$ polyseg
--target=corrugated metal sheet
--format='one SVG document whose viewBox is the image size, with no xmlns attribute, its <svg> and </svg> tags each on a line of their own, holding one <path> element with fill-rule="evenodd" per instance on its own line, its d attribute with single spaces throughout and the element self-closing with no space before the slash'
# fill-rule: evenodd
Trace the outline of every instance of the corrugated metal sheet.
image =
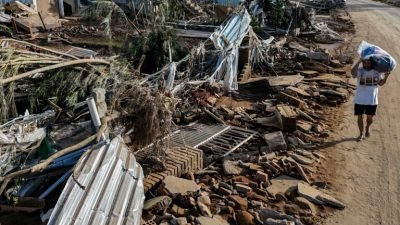
<svg viewBox="0 0 400 225">
<path fill-rule="evenodd" d="M 110 144 L 103 146 L 92 151 L 90 155 L 85 157 L 85 162 L 80 171 L 75 171 L 75 179 L 70 177 L 58 201 L 49 221 L 48 225 L 70 225 L 75 224 L 84 225 L 89 224 L 98 225 L 109 224 L 115 225 L 126 224 L 139 225 L 144 201 L 143 174 L 141 166 L 137 163 L 135 158 L 120 138 L 114 138 Z"/>
<path fill-rule="evenodd" d="M 244 10 L 237 14 L 232 15 L 232 16 L 221 30 L 216 32 L 212 34 L 210 38 L 213 40 L 214 44 L 217 49 L 222 49 L 226 50 L 234 45 L 240 45 L 243 39 L 247 33 L 250 27 L 251 17 L 247 11 L 248 10 Z"/>
</svg>

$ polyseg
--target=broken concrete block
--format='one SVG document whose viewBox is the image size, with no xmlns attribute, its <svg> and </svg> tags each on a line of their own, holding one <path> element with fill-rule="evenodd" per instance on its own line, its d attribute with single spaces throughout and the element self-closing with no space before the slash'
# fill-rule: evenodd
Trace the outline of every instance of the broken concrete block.
<svg viewBox="0 0 400 225">
<path fill-rule="evenodd" d="M 225 195 L 228 196 L 232 194 L 233 192 L 232 191 L 228 189 L 223 187 L 219 187 L 219 192 L 221 195 Z"/>
<path fill-rule="evenodd" d="M 236 212 L 236 220 L 238 224 L 239 225 L 254 225 L 254 216 L 248 212 L 240 210 Z"/>
<path fill-rule="evenodd" d="M 327 194 L 323 193 L 321 193 L 321 194 L 317 196 L 317 199 L 322 201 L 326 203 L 326 204 L 335 208 L 342 209 L 346 208 L 345 207 L 345 205 L 341 202 L 333 197 Z"/>
<path fill-rule="evenodd" d="M 171 209 L 170 212 L 174 215 L 178 217 L 184 216 L 188 214 L 188 210 L 186 209 L 184 209 L 174 204 Z"/>
<path fill-rule="evenodd" d="M 255 122 L 263 126 L 272 127 L 274 127 L 280 130 L 281 130 L 284 128 L 282 122 L 281 115 L 279 114 L 280 113 L 276 111 L 272 113 L 269 116 L 265 117 L 260 117 L 255 119 Z"/>
<path fill-rule="evenodd" d="M 341 202 L 333 197 L 314 188 L 309 185 L 305 184 L 298 184 L 298 191 L 299 195 L 316 204 L 322 205 L 326 204 L 333 207 L 340 209 L 344 209 L 345 205 Z"/>
<path fill-rule="evenodd" d="M 308 133 L 310 132 L 312 128 L 312 124 L 308 122 L 304 121 L 297 121 L 297 129 L 299 129 L 301 131 Z"/>
<path fill-rule="evenodd" d="M 292 132 L 296 130 L 297 129 L 296 124 L 297 122 L 298 112 L 296 112 L 295 108 L 284 104 L 280 104 L 276 106 L 278 112 L 281 116 L 282 121 L 282 125 L 283 131 L 290 132 Z"/>
<path fill-rule="evenodd" d="M 242 184 L 236 184 L 235 186 L 236 190 L 240 193 L 246 193 L 252 191 L 252 188 L 246 185 Z"/>
<path fill-rule="evenodd" d="M 320 97 L 320 93 L 317 91 L 315 91 L 311 93 L 311 96 L 314 97 L 318 97 L 319 98 Z"/>
<path fill-rule="evenodd" d="M 146 211 L 150 211 L 155 214 L 163 211 L 168 208 L 171 203 L 172 203 L 172 199 L 170 197 L 166 196 L 160 196 L 148 200 L 144 202 L 143 210 Z"/>
<path fill-rule="evenodd" d="M 263 154 L 260 158 L 260 161 L 267 161 L 275 159 L 277 156 L 275 152 L 270 152 L 272 153 L 268 153 L 264 155 Z M 267 148 L 268 150 L 268 147 Z"/>
<path fill-rule="evenodd" d="M 287 149 L 287 145 L 285 140 L 281 131 L 277 131 L 277 132 L 268 133 L 264 134 L 264 138 L 266 142 L 268 145 L 270 151 L 284 151 Z"/>
<path fill-rule="evenodd" d="M 313 131 L 317 133 L 322 133 L 324 130 L 322 126 L 317 124 L 318 125 L 314 125 L 312 128 Z"/>
<path fill-rule="evenodd" d="M 270 219 L 281 220 L 285 220 L 293 222 L 295 222 L 296 225 L 302 225 L 301 221 L 297 219 L 292 216 L 280 213 L 274 210 L 266 208 L 264 208 L 260 210 L 259 214 L 261 222 L 262 222 L 265 224 L 267 224 L 267 220 Z"/>
<path fill-rule="evenodd" d="M 269 77 L 268 80 L 269 86 L 273 87 L 278 86 L 285 86 L 285 87 L 289 86 L 293 86 L 300 82 L 304 79 L 304 77 L 300 75 L 286 75 L 288 76 L 283 76 Z"/>
<path fill-rule="evenodd" d="M 232 191 L 234 190 L 233 186 L 231 186 L 231 185 L 224 182 L 220 182 L 219 185 L 219 187 L 222 187 Z"/>
<path fill-rule="evenodd" d="M 254 180 L 258 182 L 267 182 L 268 180 L 268 174 L 265 173 L 260 171 L 257 171 L 254 177 Z"/>
<path fill-rule="evenodd" d="M 319 205 L 324 205 L 325 203 L 317 198 L 318 195 L 322 194 L 320 191 L 314 188 L 307 184 L 301 183 L 299 183 L 298 186 L 298 194 L 302 197 L 303 197 L 312 202 Z"/>
<path fill-rule="evenodd" d="M 208 207 L 208 206 L 201 202 L 197 202 L 198 208 L 199 208 L 202 215 L 206 217 L 212 217 L 212 214 L 209 208 Z"/>
<path fill-rule="evenodd" d="M 285 195 L 286 194 L 280 193 L 279 193 L 275 195 L 275 200 L 278 202 L 283 202 L 281 201 L 285 202 L 288 202 L 288 200 Z"/>
<path fill-rule="evenodd" d="M 285 213 L 290 215 L 303 214 L 303 215 L 306 214 L 306 210 L 301 209 L 298 205 L 290 203 L 288 203 L 284 205 L 284 211 Z"/>
<path fill-rule="evenodd" d="M 184 194 L 192 192 L 196 192 L 200 190 L 200 186 L 195 183 L 194 181 L 180 178 L 173 176 L 168 176 L 164 179 L 163 183 L 162 188 L 166 193 L 171 194 Z"/>
<path fill-rule="evenodd" d="M 264 222 L 264 225 L 295 225 L 295 222 L 291 221 L 283 220 L 281 220 L 269 218 Z"/>
<path fill-rule="evenodd" d="M 208 206 L 212 205 L 211 204 L 211 200 L 210 197 L 206 195 L 201 195 L 203 196 L 199 196 L 197 199 L 198 202 L 201 202 Z"/>
<path fill-rule="evenodd" d="M 238 162 L 228 160 L 224 160 L 226 161 L 223 161 L 223 170 L 225 175 L 239 175 L 243 173 L 244 169 L 245 168 L 240 167 Z"/>
<path fill-rule="evenodd" d="M 229 223 L 220 216 L 218 215 L 216 215 L 212 217 L 214 218 L 204 217 L 197 217 L 197 219 L 200 225 L 229 225 Z"/>
<path fill-rule="evenodd" d="M 247 198 L 251 200 L 263 201 L 266 202 L 267 200 L 267 198 L 262 195 L 258 194 L 254 192 L 248 192 L 246 195 Z"/>
<path fill-rule="evenodd" d="M 317 210 L 316 206 L 305 198 L 303 197 L 296 197 L 293 202 L 303 209 L 305 209 L 310 210 L 312 215 L 315 216 L 317 215 Z"/>
<path fill-rule="evenodd" d="M 270 180 L 271 184 L 271 185 L 266 188 L 267 192 L 271 195 L 274 196 L 279 193 L 286 193 L 291 192 L 296 190 L 299 183 L 304 183 L 303 181 L 284 175 Z"/>
<path fill-rule="evenodd" d="M 293 153 L 291 153 L 289 154 L 291 158 L 292 158 L 297 162 L 301 164 L 309 165 L 315 162 L 312 159 L 305 157 L 304 156 Z"/>
<path fill-rule="evenodd" d="M 260 201 L 252 200 L 250 201 L 252 202 L 250 202 L 253 207 L 263 207 L 264 205 L 264 203 Z"/>
<path fill-rule="evenodd" d="M 247 200 L 243 198 L 238 195 L 230 195 L 228 199 L 234 202 L 237 209 L 246 210 L 248 209 L 248 202 Z"/>
<path fill-rule="evenodd" d="M 180 217 L 173 219 L 173 223 L 179 225 L 187 225 L 188 223 L 187 218 L 185 217 Z"/>
</svg>

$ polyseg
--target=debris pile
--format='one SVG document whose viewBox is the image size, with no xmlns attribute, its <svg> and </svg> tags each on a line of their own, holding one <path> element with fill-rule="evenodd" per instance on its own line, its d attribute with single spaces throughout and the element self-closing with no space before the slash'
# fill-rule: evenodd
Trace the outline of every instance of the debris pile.
<svg viewBox="0 0 400 225">
<path fill-rule="evenodd" d="M 319 150 L 337 124 L 335 116 L 340 110 L 339 106 L 349 99 L 355 88 L 346 72 L 352 58 L 345 39 L 353 30 L 351 20 L 344 7 L 344 1 L 302 1 L 298 2 L 274 1 L 244 1 L 230 6 L 203 1 L 136 1 L 133 5 L 110 1 L 97 1 L 89 4 L 79 18 L 57 19 L 60 25 L 52 28 L 39 9 L 17 2 L 7 6 L 1 18 L 9 18 L 14 31 L 9 33 L 12 38 L 1 39 L 0 62 L 2 69 L 0 75 L 0 158 L 0 207 L 24 217 L 39 216 L 42 223 L 65 224 L 76 221 L 82 224 L 162 224 L 202 225 L 219 224 L 315 224 L 333 209 L 342 209 L 346 206 L 329 193 L 329 185 L 316 175 L 326 158 Z M 38 15 L 41 25 L 28 24 L 24 33 L 17 29 L 22 20 L 33 20 Z M 61 18 L 80 7 L 66 7 L 69 3 L 65 2 L 58 12 Z M 104 46 L 93 40 L 104 40 Z M 74 43 L 86 43 L 78 48 Z M 96 43 L 89 46 L 89 39 Z"/>
</svg>

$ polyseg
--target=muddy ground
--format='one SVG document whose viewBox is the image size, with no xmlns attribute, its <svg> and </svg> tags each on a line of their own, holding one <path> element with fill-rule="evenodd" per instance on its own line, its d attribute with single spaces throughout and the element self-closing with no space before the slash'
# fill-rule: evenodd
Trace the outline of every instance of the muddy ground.
<svg viewBox="0 0 400 225">
<path fill-rule="evenodd" d="M 360 143 L 356 142 L 355 138 L 358 134 L 358 130 L 353 112 L 353 106 L 351 100 L 345 108 L 341 128 L 337 129 L 335 137 L 331 142 L 332 146 L 324 150 L 329 158 L 321 175 L 333 184 L 334 191 L 347 205 L 345 210 L 336 212 L 323 224 L 330 225 L 338 224 L 345 225 L 400 225 L 400 140 L 400 88 L 400 71 L 398 67 L 392 74 L 387 83 L 380 90 L 378 113 L 372 126 L 372 136 Z M 357 30 L 353 43 L 355 47 L 362 39 L 376 44 L 389 51 L 396 59 L 400 61 L 400 9 L 396 7 L 377 2 L 366 0 L 351 0 L 347 2 Z"/>
</svg>

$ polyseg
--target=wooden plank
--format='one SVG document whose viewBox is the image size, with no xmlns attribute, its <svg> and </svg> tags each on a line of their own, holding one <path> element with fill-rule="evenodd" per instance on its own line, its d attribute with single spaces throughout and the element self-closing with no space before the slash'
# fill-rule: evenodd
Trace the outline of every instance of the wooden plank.
<svg viewBox="0 0 400 225">
<path fill-rule="evenodd" d="M 302 75 L 306 77 L 314 77 L 319 75 L 319 72 L 314 70 L 300 70 L 295 72 L 301 73 L 299 74 Z"/>
<path fill-rule="evenodd" d="M 337 83 L 345 83 L 345 79 L 344 79 L 333 74 L 325 73 L 324 73 L 314 78 L 307 79 L 307 80 L 314 81 L 323 81 Z"/>
<path fill-rule="evenodd" d="M 288 89 L 286 90 L 290 90 L 289 91 L 297 94 L 304 97 L 310 97 L 312 96 L 303 90 L 302 89 L 291 86 L 286 88 Z"/>
<path fill-rule="evenodd" d="M 287 102 L 292 105 L 299 108 L 303 109 L 306 105 L 306 103 L 300 99 L 290 95 L 284 92 L 280 92 L 277 96 L 278 99 L 284 102 Z"/>
</svg>

